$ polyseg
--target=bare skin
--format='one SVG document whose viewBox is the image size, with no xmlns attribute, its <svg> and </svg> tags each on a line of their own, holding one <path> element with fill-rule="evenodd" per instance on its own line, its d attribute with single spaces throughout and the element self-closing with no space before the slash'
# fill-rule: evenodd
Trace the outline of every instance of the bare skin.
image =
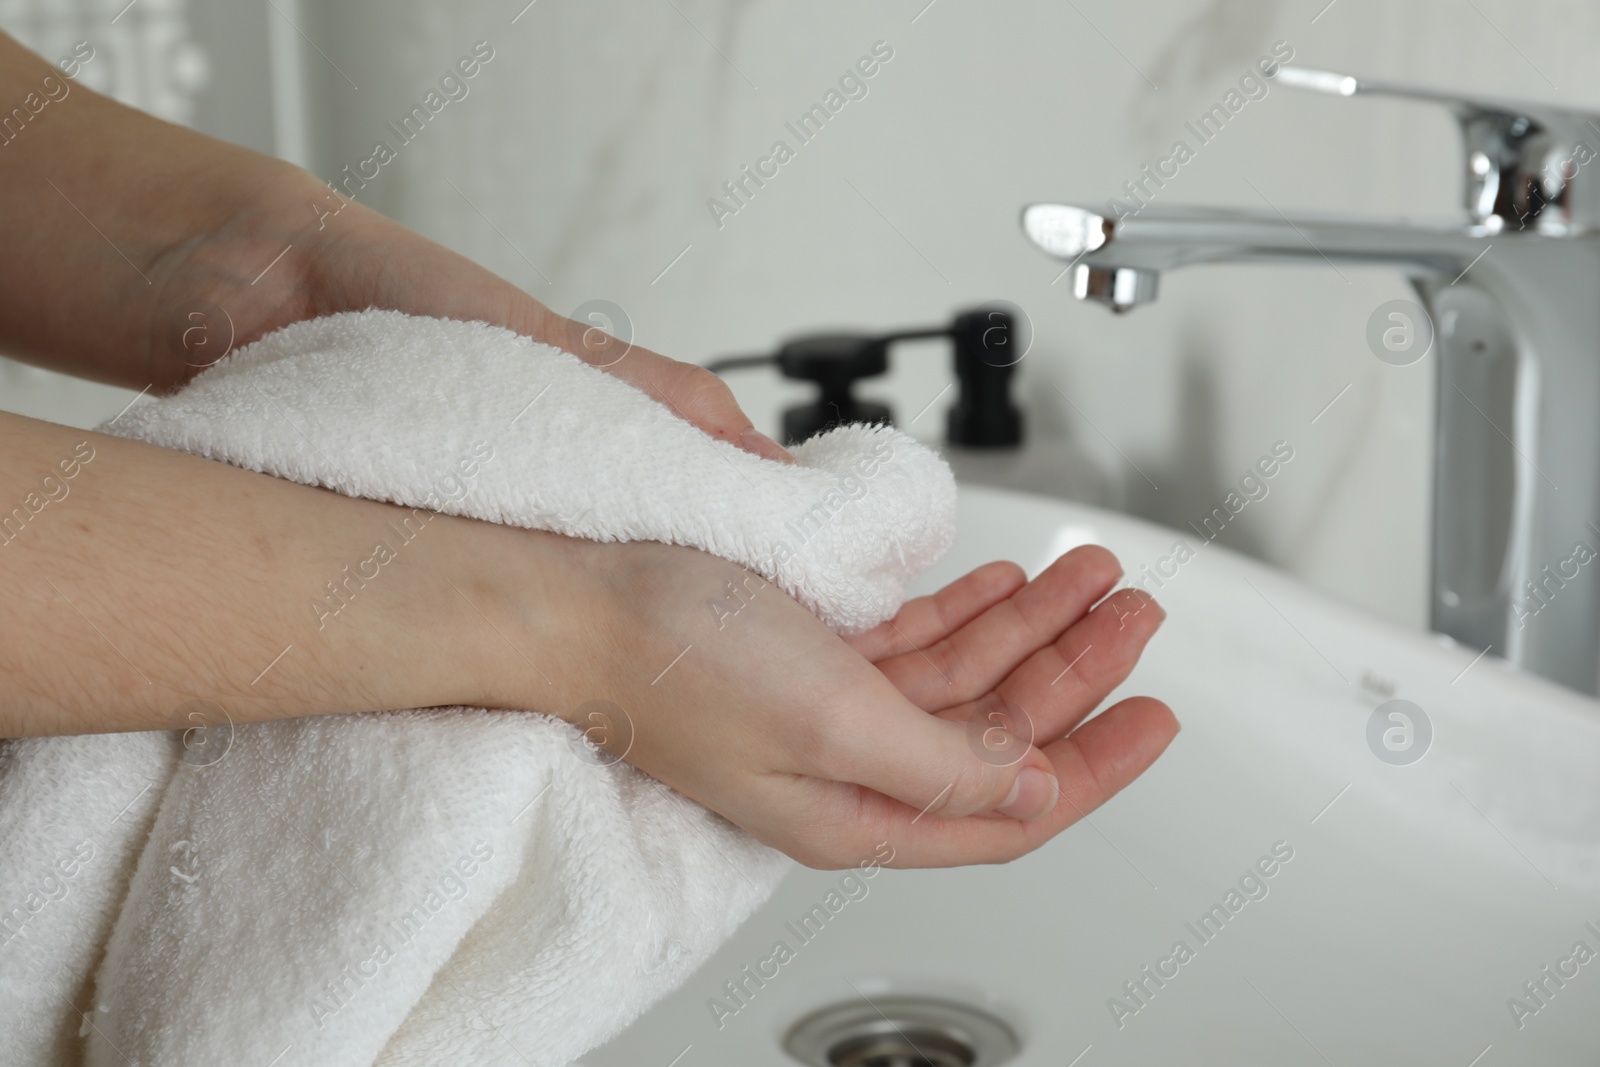
<svg viewBox="0 0 1600 1067">
<path fill-rule="evenodd" d="M 1121 570 L 1104 549 L 1076 549 L 1029 583 L 1014 564 L 986 565 L 869 633 L 843 640 L 771 585 L 719 631 L 704 603 L 744 570 L 693 549 L 648 543 L 598 544 L 437 515 L 335 619 L 319 619 L 309 603 L 407 510 L 310 488 L 162 449 L 0 413 L 0 514 L 53 478 L 70 490 L 0 536 L 0 678 L 9 697 L 0 709 L 0 737 L 186 727 L 185 703 L 211 700 L 237 722 L 398 708 L 460 705 L 538 711 L 571 719 L 586 702 L 605 699 L 626 710 L 633 726 L 626 759 L 809 865 L 848 867 L 892 839 L 898 867 L 1001 862 L 1033 850 L 1129 783 L 1166 748 L 1178 726 L 1164 703 L 1137 696 L 1089 717 L 1129 672 L 1163 616 L 1151 600 L 1114 588 Z M 493 322 L 570 350 L 639 387 L 709 433 L 775 459 L 787 454 L 754 431 L 721 382 L 698 368 L 616 341 L 562 317 L 483 269 L 353 202 L 328 218 L 329 190 L 305 172 L 133 112 L 74 84 L 0 151 L 0 350 L 42 365 L 135 388 L 176 389 L 216 356 L 184 335 L 196 309 L 224 308 L 236 346 L 303 317 L 372 306 Z M 53 69 L 0 34 L 0 105 L 25 99 Z M 988 723 L 999 707 L 1005 725 L 1032 738 L 980 759 L 970 722 Z M 64 457 L 94 453 L 64 480 Z"/>
</svg>

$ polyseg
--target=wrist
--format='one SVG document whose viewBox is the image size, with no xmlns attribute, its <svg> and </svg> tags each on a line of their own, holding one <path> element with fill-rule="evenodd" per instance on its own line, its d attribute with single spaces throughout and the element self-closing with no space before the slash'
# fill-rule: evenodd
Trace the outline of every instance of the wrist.
<svg viewBox="0 0 1600 1067">
<path fill-rule="evenodd" d="M 184 214 L 163 230 L 166 239 L 149 272 L 154 284 L 140 328 L 143 382 L 154 382 L 158 389 L 175 389 L 234 350 L 278 328 L 317 314 L 310 267 L 318 254 L 316 217 L 311 206 L 328 191 L 314 176 L 292 164 L 221 144 L 214 155 L 188 172 L 206 205 L 205 210 Z"/>
<path fill-rule="evenodd" d="M 280 262 L 257 286 L 250 283 L 292 243 L 305 243 L 286 233 L 316 219 L 306 204 L 321 183 L 289 164 L 154 118 L 75 83 L 4 147 L 6 165 L 0 169 L 0 226 L 9 236 L 0 252 L 0 345 L 11 355 L 80 376 L 138 389 L 167 390 L 183 382 L 216 357 L 183 349 L 184 337 L 196 338 L 194 314 L 217 308 L 218 331 L 245 337 L 260 324 L 259 305 L 304 306 L 305 294 L 292 262 Z M 56 69 L 11 40 L 0 35 L 0 85 L 12 98 Z M 238 319 L 222 330 L 229 313 Z"/>
<path fill-rule="evenodd" d="M 445 687 L 433 694 L 432 703 L 540 712 L 569 719 L 574 709 L 605 686 L 609 642 L 605 591 L 594 579 L 589 543 L 554 534 L 453 517 L 435 518 L 440 535 L 427 552 L 427 584 L 437 621 L 432 628 L 444 661 L 427 672 Z"/>
</svg>

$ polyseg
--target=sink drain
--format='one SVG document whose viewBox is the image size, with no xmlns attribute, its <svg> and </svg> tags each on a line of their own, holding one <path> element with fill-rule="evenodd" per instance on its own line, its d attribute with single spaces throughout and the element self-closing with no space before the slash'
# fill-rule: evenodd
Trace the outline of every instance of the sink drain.
<svg viewBox="0 0 1600 1067">
<path fill-rule="evenodd" d="M 800 1020 L 786 1035 L 783 1045 L 788 1054 L 810 1067 L 995 1067 L 1015 1057 L 1020 1048 L 1011 1028 L 993 1016 L 960 1003 L 927 997 L 876 997 L 872 1002 L 854 1001 L 822 1009 Z"/>
</svg>

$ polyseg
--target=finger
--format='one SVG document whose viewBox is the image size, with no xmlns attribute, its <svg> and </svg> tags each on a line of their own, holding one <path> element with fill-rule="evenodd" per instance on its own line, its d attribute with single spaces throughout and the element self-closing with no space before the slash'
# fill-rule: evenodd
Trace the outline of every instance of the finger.
<svg viewBox="0 0 1600 1067">
<path fill-rule="evenodd" d="M 1094 710 L 1108 694 L 1127 679 L 1149 641 L 1166 617 L 1161 605 L 1141 590 L 1128 588 L 1110 595 L 1050 646 L 1029 657 L 989 695 L 974 703 L 938 713 L 955 721 L 967 721 L 974 714 L 1002 715 L 1005 727 L 1026 742 L 1042 746 L 1065 735 Z"/>
<path fill-rule="evenodd" d="M 1182 728 L 1168 704 L 1151 697 L 1137 696 L 1124 699 L 1078 727 L 1074 732 L 1044 747 L 1064 785 L 1060 806 L 1066 808 L 1066 826 L 1093 812 L 1131 783 L 1159 757 Z"/>
<path fill-rule="evenodd" d="M 957 819 L 922 818 L 911 806 L 871 793 L 847 801 L 853 829 L 837 836 L 845 843 L 832 848 L 838 868 L 858 863 L 883 842 L 893 853 L 884 866 L 918 868 L 1008 862 L 1033 851 L 1102 805 L 1151 766 L 1181 729 L 1169 707 L 1154 698 L 1132 697 L 1119 703 L 1044 749 L 1061 783 L 1061 796 L 1053 809 L 1040 818 L 1025 820 L 976 816 Z"/>
<path fill-rule="evenodd" d="M 1083 545 L 1063 555 L 1017 593 L 985 610 L 980 616 L 942 640 L 883 660 L 876 665 L 907 698 L 926 711 L 939 711 L 986 695 L 1031 654 L 1049 645 L 1112 589 L 1123 572 L 1114 555 L 1099 545 Z"/>
<path fill-rule="evenodd" d="M 629 382 L 708 434 L 757 455 L 782 462 L 793 462 L 793 456 L 770 438 L 756 430 L 722 379 L 701 367 L 678 361 L 619 339 L 593 325 L 552 314 L 546 330 L 556 345 L 601 369 Z"/>
<path fill-rule="evenodd" d="M 934 593 L 908 601 L 893 618 L 867 632 L 843 639 L 862 657 L 874 663 L 886 658 L 940 641 L 1025 585 L 1027 576 L 1020 566 L 1007 561 L 995 561 L 979 567 Z"/>
</svg>

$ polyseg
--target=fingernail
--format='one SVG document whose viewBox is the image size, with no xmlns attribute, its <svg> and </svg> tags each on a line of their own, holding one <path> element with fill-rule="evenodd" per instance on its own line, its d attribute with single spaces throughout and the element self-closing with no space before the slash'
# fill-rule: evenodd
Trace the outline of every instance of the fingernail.
<svg viewBox="0 0 1600 1067">
<path fill-rule="evenodd" d="M 1028 767 L 1019 773 L 1008 795 L 997 809 L 1000 813 L 1022 820 L 1037 819 L 1053 810 L 1059 797 L 1059 781 L 1055 776 L 1039 769 Z"/>
<path fill-rule="evenodd" d="M 794 462 L 794 457 L 774 440 L 752 428 L 743 432 L 741 439 L 742 447 L 746 450 L 762 457 L 782 462 Z"/>
</svg>

